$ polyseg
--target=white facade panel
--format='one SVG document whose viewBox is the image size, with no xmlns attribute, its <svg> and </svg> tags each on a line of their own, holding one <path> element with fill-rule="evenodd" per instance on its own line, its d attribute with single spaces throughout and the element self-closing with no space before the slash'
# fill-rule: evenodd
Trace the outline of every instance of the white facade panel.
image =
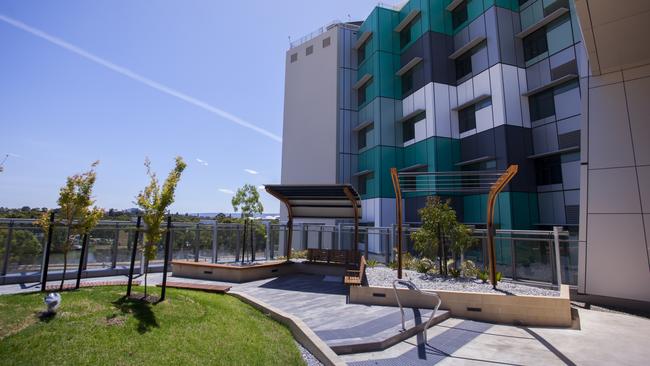
<svg viewBox="0 0 650 366">
<path fill-rule="evenodd" d="M 435 103 L 434 102 L 435 110 L 435 126 L 436 136 L 447 137 L 452 137 L 452 133 L 450 92 L 450 87 L 444 84 L 432 83 Z"/>
<path fill-rule="evenodd" d="M 492 95 L 492 99 L 493 121 L 495 127 L 505 124 L 505 107 L 503 91 L 503 84 L 501 64 L 498 64 L 489 69 L 491 85 Z"/>
<path fill-rule="evenodd" d="M 488 106 L 479 110 L 475 112 L 476 122 L 476 132 L 479 133 L 487 130 L 493 128 L 492 113 L 492 107 Z"/>
<path fill-rule="evenodd" d="M 457 101 L 458 105 L 460 105 L 474 98 L 473 89 L 473 83 L 472 79 L 470 79 L 457 86 L 456 91 L 457 89 Z"/>
</svg>

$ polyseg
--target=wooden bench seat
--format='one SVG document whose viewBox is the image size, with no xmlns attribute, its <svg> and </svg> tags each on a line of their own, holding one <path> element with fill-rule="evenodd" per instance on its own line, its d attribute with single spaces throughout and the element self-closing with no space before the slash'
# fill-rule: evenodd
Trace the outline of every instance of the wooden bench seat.
<svg viewBox="0 0 650 366">
<path fill-rule="evenodd" d="M 364 278 L 365 274 L 366 261 L 364 256 L 361 256 L 360 262 L 358 270 L 348 270 L 344 278 L 344 284 L 350 286 L 361 286 Z"/>
</svg>

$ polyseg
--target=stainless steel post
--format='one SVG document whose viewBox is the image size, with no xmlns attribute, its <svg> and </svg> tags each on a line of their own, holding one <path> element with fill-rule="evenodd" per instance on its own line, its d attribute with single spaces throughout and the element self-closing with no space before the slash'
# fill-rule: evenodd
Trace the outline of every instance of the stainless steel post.
<svg viewBox="0 0 650 366">
<path fill-rule="evenodd" d="M 215 220 L 213 225 L 212 246 L 212 263 L 217 263 L 217 257 L 218 253 L 217 249 L 218 241 L 218 222 L 219 221 Z"/>
<path fill-rule="evenodd" d="M 560 251 L 559 242 L 559 234 L 561 227 L 557 226 L 553 226 L 553 234 L 555 262 L 557 280 L 557 284 L 559 288 L 560 287 L 562 283 L 561 274 Z"/>
</svg>

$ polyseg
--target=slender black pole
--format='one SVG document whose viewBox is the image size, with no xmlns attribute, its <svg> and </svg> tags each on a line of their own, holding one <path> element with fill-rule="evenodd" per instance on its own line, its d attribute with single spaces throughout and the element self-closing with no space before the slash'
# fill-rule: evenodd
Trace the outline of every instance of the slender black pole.
<svg viewBox="0 0 650 366">
<path fill-rule="evenodd" d="M 139 230 L 141 225 L 141 216 L 138 216 L 137 221 L 132 250 L 130 266 L 128 279 L 127 292 L 126 296 L 128 297 L 131 295 L 132 281 L 135 261 L 137 253 L 137 247 L 140 234 Z"/>
<path fill-rule="evenodd" d="M 54 212 L 51 212 L 50 216 L 48 232 L 47 237 L 43 267 L 42 271 L 41 288 L 42 292 L 46 291 L 46 285 L 49 266 L 50 252 L 52 241 L 54 221 Z"/>
<path fill-rule="evenodd" d="M 164 251 L 165 251 L 164 256 L 163 276 L 162 285 L 161 296 L 160 301 L 164 301 L 166 292 L 166 283 L 168 270 L 169 254 L 169 250 L 171 234 L 171 219 L 172 221 L 171 215 L 168 217 Z"/>
<path fill-rule="evenodd" d="M 88 234 L 84 234 L 83 237 L 82 242 L 82 246 L 80 256 L 79 264 L 76 282 L 75 289 L 79 289 L 82 272 L 84 269 L 85 256 L 86 254 L 87 248 Z"/>
</svg>

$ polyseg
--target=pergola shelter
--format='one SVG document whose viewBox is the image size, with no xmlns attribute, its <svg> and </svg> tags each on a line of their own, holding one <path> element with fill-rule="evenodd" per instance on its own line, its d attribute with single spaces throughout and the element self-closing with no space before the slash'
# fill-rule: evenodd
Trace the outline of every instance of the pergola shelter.
<svg viewBox="0 0 650 366">
<path fill-rule="evenodd" d="M 420 172 L 404 171 L 400 172 L 395 168 L 391 168 L 391 176 L 396 198 L 398 270 L 398 278 L 402 279 L 402 193 L 452 194 L 457 193 L 488 193 L 486 225 L 490 280 L 495 289 L 497 284 L 496 275 L 496 260 L 494 240 L 495 233 L 494 220 L 494 207 L 498 195 L 518 172 L 518 165 L 511 165 L 504 171 L 460 171 L 438 172 Z"/>
<path fill-rule="evenodd" d="M 311 184 L 301 185 L 265 185 L 265 190 L 271 195 L 275 197 L 285 205 L 288 213 L 286 251 L 287 260 L 290 260 L 294 218 L 349 219 L 354 219 L 354 232 L 353 251 L 358 252 L 359 233 L 358 229 L 361 212 L 361 200 L 355 189 L 350 184 L 331 184 L 327 185 Z"/>
</svg>

